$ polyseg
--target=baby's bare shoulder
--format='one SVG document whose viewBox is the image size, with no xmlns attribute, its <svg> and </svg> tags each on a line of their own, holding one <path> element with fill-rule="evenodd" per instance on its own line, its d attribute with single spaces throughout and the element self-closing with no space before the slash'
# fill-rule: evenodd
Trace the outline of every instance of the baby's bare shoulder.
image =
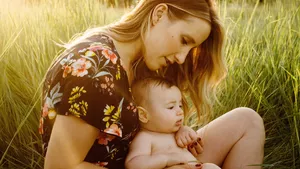
<svg viewBox="0 0 300 169">
<path fill-rule="evenodd" d="M 132 142 L 132 144 L 136 144 L 138 142 L 151 142 L 151 138 L 153 137 L 150 133 L 143 131 L 141 131 L 137 133 Z"/>
</svg>

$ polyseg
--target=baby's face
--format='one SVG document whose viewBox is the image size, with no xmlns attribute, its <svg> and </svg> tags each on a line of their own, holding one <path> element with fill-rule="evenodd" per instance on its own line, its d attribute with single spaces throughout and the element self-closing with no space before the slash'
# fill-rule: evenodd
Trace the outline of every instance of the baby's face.
<svg viewBox="0 0 300 169">
<path fill-rule="evenodd" d="M 167 133 L 177 132 L 182 125 L 184 118 L 184 113 L 182 109 L 182 96 L 180 91 L 177 87 L 173 86 L 170 88 L 163 86 L 155 86 L 150 88 L 148 98 L 144 107 L 148 112 L 149 114 L 149 122 L 148 126 L 151 131 Z"/>
</svg>

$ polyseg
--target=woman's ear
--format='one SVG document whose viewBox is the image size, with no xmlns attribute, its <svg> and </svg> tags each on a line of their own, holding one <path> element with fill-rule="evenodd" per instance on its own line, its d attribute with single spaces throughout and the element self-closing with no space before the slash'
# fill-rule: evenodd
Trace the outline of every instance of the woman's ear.
<svg viewBox="0 0 300 169">
<path fill-rule="evenodd" d="M 143 123 L 147 123 L 149 120 L 149 115 L 147 110 L 140 106 L 137 107 L 138 111 L 139 120 Z"/>
<path fill-rule="evenodd" d="M 156 25 L 163 16 L 167 16 L 166 15 L 168 11 L 168 6 L 166 4 L 162 3 L 160 4 L 158 4 L 154 9 L 151 17 L 152 19 L 151 21 L 152 25 Z"/>
</svg>

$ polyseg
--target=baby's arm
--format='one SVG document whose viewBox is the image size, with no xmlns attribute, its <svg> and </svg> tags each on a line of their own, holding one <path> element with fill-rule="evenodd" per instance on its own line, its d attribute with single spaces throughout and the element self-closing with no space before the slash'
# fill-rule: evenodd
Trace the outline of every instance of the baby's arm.
<svg viewBox="0 0 300 169">
<path fill-rule="evenodd" d="M 165 154 L 152 154 L 151 149 L 151 136 L 148 134 L 143 132 L 139 132 L 132 142 L 130 146 L 129 154 L 128 155 L 126 159 L 125 165 L 127 169 L 162 169 L 169 166 L 175 165 L 181 163 L 186 163 L 186 160 L 179 154 L 169 154 L 171 153 Z"/>
</svg>

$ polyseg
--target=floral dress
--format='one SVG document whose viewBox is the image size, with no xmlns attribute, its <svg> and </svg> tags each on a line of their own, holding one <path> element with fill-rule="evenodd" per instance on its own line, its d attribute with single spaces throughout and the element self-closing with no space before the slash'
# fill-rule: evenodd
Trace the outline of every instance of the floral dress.
<svg viewBox="0 0 300 169">
<path fill-rule="evenodd" d="M 136 108 L 133 104 L 127 75 L 112 40 L 107 35 L 93 35 L 84 42 L 77 45 L 69 51 L 62 54 L 50 68 L 46 76 L 43 93 L 43 105 L 41 113 L 39 132 L 42 136 L 43 142 L 44 153 L 46 153 L 53 125 L 57 114 L 68 116 L 75 116 L 82 119 L 87 123 L 99 129 L 99 135 L 86 156 L 85 161 L 109 168 L 124 168 L 124 164 L 130 142 L 138 131 L 138 120 Z"/>
</svg>

